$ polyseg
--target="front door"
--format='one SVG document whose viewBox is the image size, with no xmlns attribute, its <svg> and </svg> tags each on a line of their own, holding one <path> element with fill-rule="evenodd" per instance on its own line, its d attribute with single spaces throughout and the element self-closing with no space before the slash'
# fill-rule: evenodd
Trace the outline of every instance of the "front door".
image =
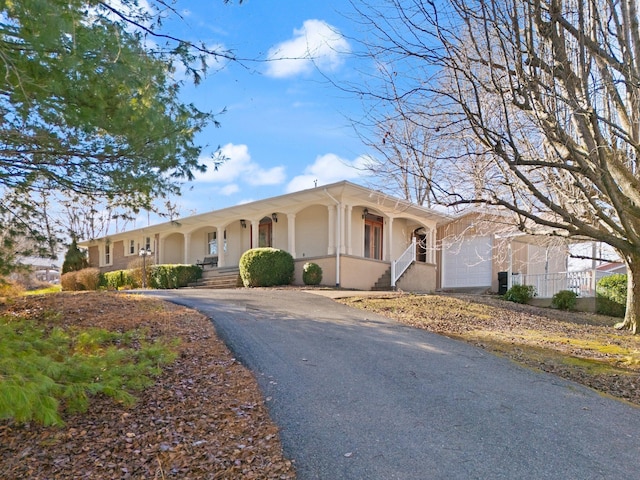
<svg viewBox="0 0 640 480">
<path fill-rule="evenodd" d="M 378 260 L 382 260 L 383 221 L 381 217 L 371 215 L 367 215 L 365 219 L 364 248 L 364 257 Z"/>
<path fill-rule="evenodd" d="M 272 223 L 271 219 L 265 217 L 261 221 L 259 225 L 259 247 L 272 247 Z"/>
</svg>

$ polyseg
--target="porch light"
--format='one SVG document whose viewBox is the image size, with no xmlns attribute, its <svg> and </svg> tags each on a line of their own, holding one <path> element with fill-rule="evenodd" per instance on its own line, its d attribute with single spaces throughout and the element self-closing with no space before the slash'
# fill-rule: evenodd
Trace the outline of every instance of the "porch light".
<svg viewBox="0 0 640 480">
<path fill-rule="evenodd" d="M 363 210 L 362 219 L 365 219 L 368 214 L 369 214 L 369 212 L 368 208 L 364 208 Z"/>
<path fill-rule="evenodd" d="M 242 219 L 241 218 L 240 223 L 242 228 L 246 228 L 247 224 L 246 226 L 246 220 Z"/>
<path fill-rule="evenodd" d="M 278 219 L 278 218 L 276 213 L 272 213 L 271 217 L 273 221 L 277 223 Z"/>
</svg>

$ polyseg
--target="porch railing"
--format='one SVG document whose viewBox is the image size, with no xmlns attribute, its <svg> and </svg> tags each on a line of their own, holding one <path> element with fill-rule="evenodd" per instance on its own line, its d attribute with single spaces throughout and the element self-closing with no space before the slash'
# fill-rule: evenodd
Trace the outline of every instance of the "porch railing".
<svg viewBox="0 0 640 480">
<path fill-rule="evenodd" d="M 608 273 L 596 271 L 594 276 L 594 269 L 589 271 L 573 272 L 564 272 L 556 273 L 531 275 L 527 274 L 513 274 L 511 280 L 511 285 L 531 285 L 535 287 L 536 295 L 541 298 L 551 298 L 557 293 L 562 290 L 569 290 L 574 292 L 580 297 L 595 297 L 595 290 L 596 284 L 599 279 L 609 275 Z"/>
<path fill-rule="evenodd" d="M 405 251 L 397 260 L 392 261 L 391 266 L 391 286 L 395 287 L 397 281 L 414 261 L 416 261 L 416 238 L 413 236 L 412 243 Z"/>
</svg>

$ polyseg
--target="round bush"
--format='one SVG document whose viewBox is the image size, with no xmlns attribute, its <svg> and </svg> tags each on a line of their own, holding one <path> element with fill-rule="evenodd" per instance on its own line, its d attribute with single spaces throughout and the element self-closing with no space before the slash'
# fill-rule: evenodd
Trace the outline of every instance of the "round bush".
<svg viewBox="0 0 640 480">
<path fill-rule="evenodd" d="M 322 270 L 320 266 L 314 263 L 308 262 L 303 265 L 303 281 L 305 285 L 319 285 L 322 280 Z"/>
<path fill-rule="evenodd" d="M 616 274 L 604 277 L 599 280 L 596 287 L 596 312 L 600 314 L 624 318 L 626 310 L 627 288 L 627 275 L 623 274 Z"/>
<path fill-rule="evenodd" d="M 240 258 L 239 266 L 241 279 L 245 287 L 265 287 L 290 284 L 294 277 L 294 261 L 292 256 L 288 252 L 273 248 L 268 247 L 266 248 L 257 248 L 246 251 Z"/>
<path fill-rule="evenodd" d="M 535 287 L 530 285 L 514 285 L 504 294 L 504 299 L 510 301 L 517 303 L 525 304 L 532 299 L 535 295 Z"/>
<path fill-rule="evenodd" d="M 574 291 L 568 290 L 561 290 L 555 294 L 552 298 L 552 306 L 561 310 L 574 310 L 577 303 L 577 295 Z"/>
</svg>

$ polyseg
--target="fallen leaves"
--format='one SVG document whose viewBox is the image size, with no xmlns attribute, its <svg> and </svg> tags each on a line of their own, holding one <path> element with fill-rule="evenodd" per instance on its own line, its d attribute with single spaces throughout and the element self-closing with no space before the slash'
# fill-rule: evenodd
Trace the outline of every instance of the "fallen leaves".
<svg viewBox="0 0 640 480">
<path fill-rule="evenodd" d="M 389 298 L 353 298 L 340 300 L 345 304 L 382 314 L 408 325 L 463 340 L 521 363 L 580 383 L 603 392 L 640 405 L 640 336 L 613 329 L 615 319 L 593 314 L 578 312 L 568 312 L 507 302 L 494 296 L 452 295 L 405 295 Z"/>
<path fill-rule="evenodd" d="M 49 327 L 56 325 L 103 328 L 120 331 L 143 328 L 151 338 L 180 339 L 178 359 L 164 369 L 154 386 L 136 394 L 139 402 L 130 410 L 104 397 L 92 398 L 88 413 L 64 416 L 64 428 L 48 428 L 33 424 L 19 425 L 0 420 L 0 476 L 4 479 L 59 479 L 66 478 L 101 479 L 227 479 L 244 478 L 294 479 L 295 471 L 292 463 L 283 456 L 277 428 L 270 419 L 253 375 L 235 359 L 216 335 L 212 323 L 205 317 L 189 309 L 147 298 L 105 292 L 49 295 L 40 297 L 24 297 L 3 308 L 2 314 L 30 316 Z"/>
</svg>

